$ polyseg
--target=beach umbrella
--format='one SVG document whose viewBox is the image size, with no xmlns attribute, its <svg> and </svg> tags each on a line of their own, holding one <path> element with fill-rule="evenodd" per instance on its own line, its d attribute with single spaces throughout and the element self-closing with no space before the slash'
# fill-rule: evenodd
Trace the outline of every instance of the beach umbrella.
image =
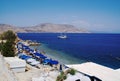
<svg viewBox="0 0 120 81">
<path fill-rule="evenodd" d="M 29 46 L 25 46 L 25 45 L 21 48 L 24 50 L 28 51 L 29 53 L 30 49 Z"/>
<path fill-rule="evenodd" d="M 35 51 L 32 49 L 30 49 L 29 52 L 32 53 Z"/>
<path fill-rule="evenodd" d="M 18 41 L 17 45 L 21 45 L 19 44 L 23 45 L 21 44 L 23 43 L 19 42 Z"/>
<path fill-rule="evenodd" d="M 34 55 L 43 59 L 47 58 L 47 57 L 39 53 L 34 53 Z"/>
<path fill-rule="evenodd" d="M 26 54 L 22 53 L 19 53 L 18 56 L 19 57 Z"/>
<path fill-rule="evenodd" d="M 29 46 L 23 45 L 21 46 L 25 49 L 30 47 Z"/>
<path fill-rule="evenodd" d="M 27 60 L 31 58 L 33 58 L 29 56 L 27 57 L 23 60 Z"/>
<path fill-rule="evenodd" d="M 18 58 L 24 59 L 28 57 L 27 55 L 22 55 Z"/>
<path fill-rule="evenodd" d="M 50 59 L 45 59 L 44 62 L 49 62 L 53 60 Z"/>
<path fill-rule="evenodd" d="M 30 48 L 29 47 L 25 47 L 25 50 L 29 52 L 30 50 Z"/>
<path fill-rule="evenodd" d="M 48 57 L 45 56 L 40 56 L 40 58 L 44 59 Z"/>
<path fill-rule="evenodd" d="M 51 60 L 53 61 L 48 62 L 53 65 L 57 65 L 59 62 L 55 60 Z"/>
<path fill-rule="evenodd" d="M 43 62 L 43 64 L 47 64 L 51 61 L 53 60 L 50 59 L 45 59 Z"/>
</svg>

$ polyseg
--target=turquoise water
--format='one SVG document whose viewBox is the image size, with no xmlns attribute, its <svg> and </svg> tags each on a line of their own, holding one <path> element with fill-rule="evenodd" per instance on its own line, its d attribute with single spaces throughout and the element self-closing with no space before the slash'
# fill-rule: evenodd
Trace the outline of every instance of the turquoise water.
<svg viewBox="0 0 120 81">
<path fill-rule="evenodd" d="M 41 51 L 44 51 L 46 56 L 48 56 L 50 58 L 57 60 L 61 63 L 68 64 L 78 64 L 86 62 L 86 60 L 81 59 L 77 59 L 77 58 L 69 56 L 69 54 L 65 54 L 64 52 L 59 51 L 48 48 L 48 46 L 47 45 L 42 43 L 40 46 L 31 46 L 31 48 L 36 49 L 36 48 Z"/>
</svg>

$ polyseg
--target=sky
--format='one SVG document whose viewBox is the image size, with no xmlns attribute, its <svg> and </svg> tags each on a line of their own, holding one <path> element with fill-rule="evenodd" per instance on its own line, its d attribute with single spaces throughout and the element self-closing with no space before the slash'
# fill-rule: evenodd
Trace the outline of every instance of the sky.
<svg viewBox="0 0 120 81">
<path fill-rule="evenodd" d="M 32 26 L 37 25 L 43 23 L 47 23 L 64 24 L 70 24 L 75 26 L 79 28 L 83 28 L 88 30 L 92 32 L 96 32 L 115 33 L 120 33 L 120 0 L 0 0 L 0 23 L 4 24 L 8 24 L 21 27 L 26 26 Z"/>
</svg>

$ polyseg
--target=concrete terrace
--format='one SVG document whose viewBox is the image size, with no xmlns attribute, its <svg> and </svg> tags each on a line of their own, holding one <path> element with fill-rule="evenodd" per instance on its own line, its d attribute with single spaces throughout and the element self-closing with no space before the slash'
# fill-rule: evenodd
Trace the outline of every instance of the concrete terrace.
<svg viewBox="0 0 120 81">
<path fill-rule="evenodd" d="M 89 75 L 98 77 L 99 78 L 103 81 L 120 81 L 120 69 L 116 70 L 103 66 L 92 62 L 86 62 L 88 63 L 79 64 L 67 65 L 68 67 L 73 68 L 81 72 L 85 73 Z"/>
</svg>

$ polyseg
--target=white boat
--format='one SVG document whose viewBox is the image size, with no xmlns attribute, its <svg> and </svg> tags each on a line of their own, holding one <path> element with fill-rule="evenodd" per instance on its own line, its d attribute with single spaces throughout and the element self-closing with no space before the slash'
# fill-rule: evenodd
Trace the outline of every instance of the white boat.
<svg viewBox="0 0 120 81">
<path fill-rule="evenodd" d="M 66 36 L 68 35 L 62 34 L 57 37 L 61 39 L 66 39 L 68 37 Z"/>
</svg>

